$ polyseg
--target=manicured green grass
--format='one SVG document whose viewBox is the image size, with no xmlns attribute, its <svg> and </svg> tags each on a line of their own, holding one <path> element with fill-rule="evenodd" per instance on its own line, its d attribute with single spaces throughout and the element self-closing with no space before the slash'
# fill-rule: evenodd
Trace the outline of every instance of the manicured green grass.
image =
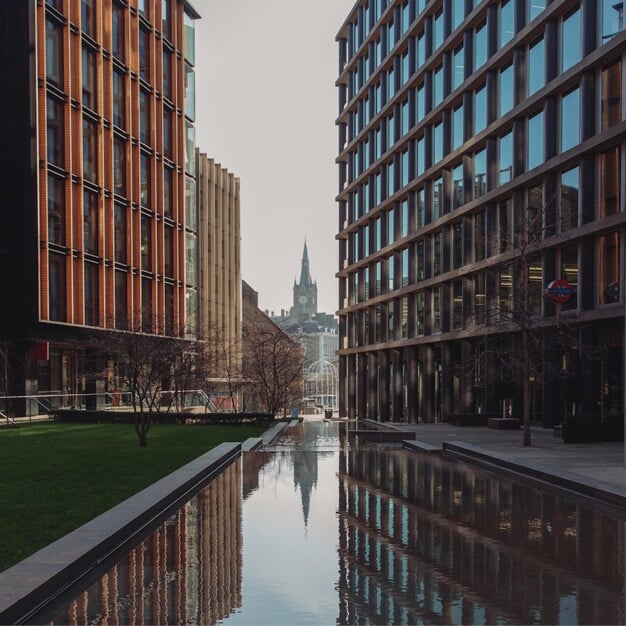
<svg viewBox="0 0 626 626">
<path fill-rule="evenodd" d="M 0 428 L 0 571 L 4 570 L 219 444 L 228 441 L 241 441 L 261 434 L 267 428 L 258 426 L 153 425 L 148 435 L 148 447 L 140 449 L 133 425 L 40 423 L 13 428 Z"/>
</svg>

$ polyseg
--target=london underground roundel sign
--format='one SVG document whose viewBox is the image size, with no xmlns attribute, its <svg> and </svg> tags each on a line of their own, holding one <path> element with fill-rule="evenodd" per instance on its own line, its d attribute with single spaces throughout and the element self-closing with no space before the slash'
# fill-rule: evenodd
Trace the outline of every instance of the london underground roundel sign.
<svg viewBox="0 0 626 626">
<path fill-rule="evenodd" d="M 572 295 L 574 290 L 565 279 L 558 279 L 549 283 L 547 289 L 549 297 L 556 303 L 564 303 L 568 301 Z"/>
</svg>

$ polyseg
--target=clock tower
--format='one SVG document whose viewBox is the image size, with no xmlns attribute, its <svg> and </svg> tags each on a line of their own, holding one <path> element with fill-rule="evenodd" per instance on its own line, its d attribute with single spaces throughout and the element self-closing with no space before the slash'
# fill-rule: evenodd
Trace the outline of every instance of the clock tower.
<svg viewBox="0 0 626 626">
<path fill-rule="evenodd" d="M 317 283 L 312 281 L 310 273 L 307 245 L 305 240 L 301 266 L 300 278 L 299 282 L 294 281 L 293 292 L 293 305 L 291 315 L 298 323 L 303 323 L 312 319 L 312 315 L 317 313 Z"/>
</svg>

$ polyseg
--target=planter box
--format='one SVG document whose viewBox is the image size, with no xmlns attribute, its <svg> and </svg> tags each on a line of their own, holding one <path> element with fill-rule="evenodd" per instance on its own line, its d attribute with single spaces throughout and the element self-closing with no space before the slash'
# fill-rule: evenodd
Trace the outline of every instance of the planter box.
<svg viewBox="0 0 626 626">
<path fill-rule="evenodd" d="M 489 428 L 500 429 L 507 429 L 505 430 L 513 429 L 518 430 L 521 425 L 521 421 L 516 418 L 489 418 L 487 424 Z"/>
<path fill-rule="evenodd" d="M 445 421 L 451 425 L 460 426 L 486 426 L 489 418 L 498 417 L 492 414 L 482 413 L 452 413 L 447 416 Z"/>
<path fill-rule="evenodd" d="M 567 416 L 564 421 L 561 430 L 564 443 L 583 443 L 600 441 L 601 437 L 601 426 L 600 421 L 596 416 L 586 415 L 578 415 L 574 416 Z"/>
</svg>

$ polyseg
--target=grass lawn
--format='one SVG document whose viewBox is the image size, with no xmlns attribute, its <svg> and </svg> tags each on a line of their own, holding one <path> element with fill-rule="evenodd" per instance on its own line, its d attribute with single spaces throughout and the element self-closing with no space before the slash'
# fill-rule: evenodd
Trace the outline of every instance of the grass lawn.
<svg viewBox="0 0 626 626">
<path fill-rule="evenodd" d="M 258 426 L 153 425 L 148 434 L 148 447 L 140 449 L 133 425 L 91 424 L 62 424 L 48 422 L 0 429 L 0 571 L 4 570 L 219 444 L 230 441 L 241 441 L 261 434 L 267 428 Z"/>
</svg>

